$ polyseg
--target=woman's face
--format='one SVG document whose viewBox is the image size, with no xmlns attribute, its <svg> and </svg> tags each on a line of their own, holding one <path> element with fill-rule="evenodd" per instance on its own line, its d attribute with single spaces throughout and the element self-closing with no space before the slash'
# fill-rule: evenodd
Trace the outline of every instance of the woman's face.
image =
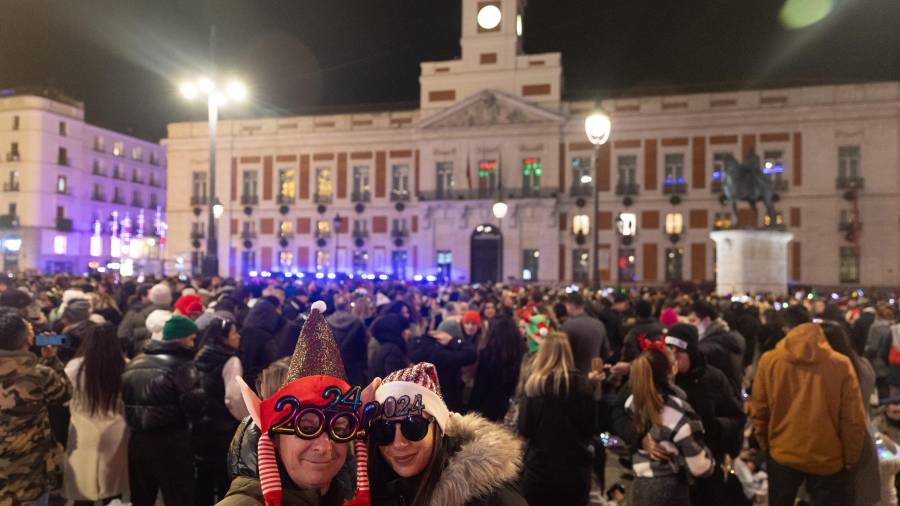
<svg viewBox="0 0 900 506">
<path fill-rule="evenodd" d="M 344 464 L 348 451 L 349 443 L 335 443 L 324 432 L 318 438 L 311 440 L 302 439 L 292 435 L 278 435 L 275 440 L 275 444 L 284 467 L 294 484 L 303 489 L 316 489 L 322 493 L 326 492 L 332 480 Z"/>
<path fill-rule="evenodd" d="M 237 330 L 236 325 L 230 325 L 230 331 L 226 339 L 225 344 L 230 348 L 234 349 L 238 349 L 240 344 L 240 336 Z"/>
<path fill-rule="evenodd" d="M 495 304 L 492 302 L 486 302 L 483 310 L 485 318 L 490 319 L 494 318 L 497 312 Z"/>
<path fill-rule="evenodd" d="M 478 327 L 474 322 L 467 321 L 463 323 L 463 328 L 466 335 L 472 336 L 477 333 Z"/>
<path fill-rule="evenodd" d="M 408 320 L 412 318 L 411 317 L 409 309 L 406 305 L 402 305 L 404 306 L 401 306 L 399 314 L 403 317 Z"/>
<path fill-rule="evenodd" d="M 434 436 L 433 423 L 429 425 L 428 433 L 421 441 L 413 442 L 407 440 L 403 435 L 399 423 L 395 425 L 395 434 L 394 441 L 388 445 L 378 447 L 383 457 L 397 474 L 404 478 L 417 476 L 423 472 L 431 459 L 434 446 Z"/>
</svg>

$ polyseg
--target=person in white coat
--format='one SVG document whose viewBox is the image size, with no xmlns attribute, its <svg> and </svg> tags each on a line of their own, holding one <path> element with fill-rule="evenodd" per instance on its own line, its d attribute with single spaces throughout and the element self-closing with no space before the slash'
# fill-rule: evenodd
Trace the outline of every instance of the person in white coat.
<svg viewBox="0 0 900 506">
<path fill-rule="evenodd" d="M 65 367 L 65 372 L 73 385 L 73 395 L 70 404 L 71 415 L 64 470 L 63 496 L 75 502 L 75 506 L 93 505 L 97 500 L 107 504 L 122 496 L 128 490 L 128 466 L 127 453 L 129 433 L 123 413 L 124 409 L 121 397 L 122 375 L 126 362 L 119 345 L 115 327 L 107 323 L 99 325 L 89 321 L 84 331 L 81 344 L 75 356 Z"/>
</svg>

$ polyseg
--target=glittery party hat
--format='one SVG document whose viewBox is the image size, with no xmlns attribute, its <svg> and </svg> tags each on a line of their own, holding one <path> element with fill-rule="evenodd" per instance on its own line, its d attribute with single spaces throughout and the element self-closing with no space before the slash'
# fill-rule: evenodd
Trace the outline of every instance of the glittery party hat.
<svg viewBox="0 0 900 506">
<path fill-rule="evenodd" d="M 316 301 L 312 305 L 308 319 L 304 323 L 291 360 L 285 384 L 304 377 L 318 375 L 332 376 L 346 381 L 346 371 L 339 350 L 330 326 L 325 319 L 323 314 L 326 308 L 324 301 Z"/>
</svg>

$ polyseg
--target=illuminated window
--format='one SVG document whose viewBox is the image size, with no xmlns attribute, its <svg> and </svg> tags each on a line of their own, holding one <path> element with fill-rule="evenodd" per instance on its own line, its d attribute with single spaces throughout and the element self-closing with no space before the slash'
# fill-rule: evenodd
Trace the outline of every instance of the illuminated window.
<svg viewBox="0 0 900 506">
<path fill-rule="evenodd" d="M 573 233 L 577 235 L 588 235 L 590 232 L 590 220 L 589 215 L 584 214 L 573 216 Z"/>
<path fill-rule="evenodd" d="M 713 228 L 716 230 L 728 229 L 732 228 L 734 224 L 732 214 L 729 212 L 716 212 L 714 215 Z"/>
<path fill-rule="evenodd" d="M 403 201 L 409 199 L 409 165 L 404 164 L 402 165 L 394 165 L 392 168 L 392 175 L 391 198 L 392 201 Z"/>
<path fill-rule="evenodd" d="M 854 246 L 840 246 L 840 252 L 839 279 L 841 283 L 859 283 L 859 257 Z"/>
<path fill-rule="evenodd" d="M 448 280 L 451 278 L 452 268 L 452 252 L 448 250 L 437 250 L 436 261 L 440 275 L 443 279 Z"/>
<path fill-rule="evenodd" d="M 279 232 L 281 236 L 291 236 L 293 233 L 293 222 L 289 220 L 284 220 L 280 222 L 279 228 Z"/>
<path fill-rule="evenodd" d="M 368 259 L 368 253 L 364 250 L 354 250 L 352 258 L 352 268 L 354 273 L 365 273 L 367 269 Z"/>
<path fill-rule="evenodd" d="M 635 236 L 637 227 L 636 213 L 620 213 L 617 222 L 618 231 L 623 236 Z"/>
<path fill-rule="evenodd" d="M 116 156 L 122 156 L 124 152 L 124 143 L 122 142 L 115 142 L 113 146 L 113 155 Z"/>
<path fill-rule="evenodd" d="M 131 156 L 133 160 L 142 160 L 142 149 L 139 147 L 133 147 L 132 150 Z"/>
<path fill-rule="evenodd" d="M 63 235 L 58 235 L 54 237 L 53 248 L 54 254 L 58 255 L 62 255 L 66 254 L 67 250 L 67 237 Z"/>
<path fill-rule="evenodd" d="M 333 188 L 331 172 L 330 168 L 316 168 L 316 201 L 320 203 L 327 203 L 331 201 L 333 192 Z"/>
<path fill-rule="evenodd" d="M 60 175 L 57 179 L 56 192 L 62 194 L 66 194 L 68 191 L 67 180 L 67 176 Z"/>
<path fill-rule="evenodd" d="M 331 233 L 331 222 L 328 220 L 317 220 L 316 225 L 316 233 L 318 237 L 328 237 Z"/>
<path fill-rule="evenodd" d="M 330 255 L 328 251 L 322 250 L 316 250 L 316 271 L 324 271 L 330 269 Z"/>
<path fill-rule="evenodd" d="M 665 230 L 666 234 L 671 235 L 681 234 L 683 230 L 683 215 L 680 213 L 670 213 L 666 215 L 665 222 Z"/>
<path fill-rule="evenodd" d="M 281 168 L 279 171 L 279 193 L 278 197 L 279 201 L 285 202 L 286 201 L 293 202 L 295 198 L 295 190 L 296 186 L 295 177 L 295 172 L 293 168 Z"/>
<path fill-rule="evenodd" d="M 851 179 L 858 178 L 860 174 L 860 146 L 840 146 L 838 149 L 838 175 L 839 179 Z"/>
<path fill-rule="evenodd" d="M 527 158 L 523 160 L 523 167 L 522 171 L 523 177 L 523 191 L 525 195 L 537 195 L 540 191 L 542 171 L 542 166 L 540 158 Z"/>
<path fill-rule="evenodd" d="M 484 198 L 493 196 L 497 186 L 497 182 L 498 163 L 494 160 L 480 160 L 478 167 L 478 185 L 479 197 Z"/>
<path fill-rule="evenodd" d="M 283 268 L 285 267 L 290 268 L 293 264 L 293 253 L 288 250 L 281 250 L 279 254 L 279 263 Z"/>
<path fill-rule="evenodd" d="M 436 187 L 437 199 L 449 197 L 453 190 L 454 185 L 453 174 L 453 162 L 438 162 L 436 165 Z"/>
<path fill-rule="evenodd" d="M 90 256 L 94 257 L 98 257 L 102 256 L 102 250 L 103 238 L 98 235 L 93 235 L 90 239 Z"/>
</svg>

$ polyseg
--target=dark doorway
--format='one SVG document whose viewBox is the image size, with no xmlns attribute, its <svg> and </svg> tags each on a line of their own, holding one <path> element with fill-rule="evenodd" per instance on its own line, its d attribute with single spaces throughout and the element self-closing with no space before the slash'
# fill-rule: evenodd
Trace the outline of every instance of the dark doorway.
<svg viewBox="0 0 900 506">
<path fill-rule="evenodd" d="M 490 281 L 497 282 L 502 279 L 502 236 L 498 227 L 490 224 L 486 224 L 477 226 L 471 237 L 471 259 L 470 278 L 472 283 L 481 283 Z"/>
</svg>

